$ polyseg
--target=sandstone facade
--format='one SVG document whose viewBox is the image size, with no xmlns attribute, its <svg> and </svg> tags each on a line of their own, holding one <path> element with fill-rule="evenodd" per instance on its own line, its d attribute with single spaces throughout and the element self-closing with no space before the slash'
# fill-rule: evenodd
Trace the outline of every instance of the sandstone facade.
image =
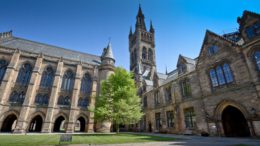
<svg viewBox="0 0 260 146">
<path fill-rule="evenodd" d="M 13 132 L 17 133 L 34 132 L 42 132 L 46 133 L 55 132 L 94 132 L 95 128 L 94 124 L 94 113 L 88 110 L 89 106 L 95 106 L 95 99 L 99 91 L 101 81 L 107 78 L 109 74 L 113 73 L 115 61 L 113 57 L 112 49 L 110 43 L 104 50 L 102 56 L 97 56 L 88 54 L 65 49 L 13 36 L 11 32 L 5 32 L 0 34 L 0 60 L 1 64 L 0 73 L 1 84 L 0 89 L 0 126 L 1 132 Z"/>
<path fill-rule="evenodd" d="M 139 88 L 139 94 L 142 98 L 144 116 L 139 124 L 131 125 L 130 130 L 153 132 L 175 133 L 182 134 L 206 134 L 222 136 L 260 136 L 260 99 L 259 92 L 260 88 L 259 83 L 260 63 L 259 59 L 260 55 L 260 15 L 249 11 L 244 11 L 243 16 L 238 18 L 239 30 L 228 34 L 219 35 L 207 30 L 205 36 L 199 56 L 193 59 L 180 55 L 177 65 L 177 69 L 164 74 L 156 72 L 156 65 L 152 61 L 147 63 L 145 55 L 142 54 L 143 50 L 147 47 L 155 52 L 154 33 L 155 33 L 151 23 L 150 31 L 147 31 L 144 22 L 144 17 L 140 8 L 137 16 L 135 32 L 130 31 L 129 38 L 129 48 L 130 53 L 137 51 L 134 57 L 130 57 L 131 63 L 130 70 L 134 72 L 136 81 Z M 150 41 L 145 40 L 152 33 Z M 155 54 L 153 53 L 151 58 L 155 59 Z"/>
</svg>

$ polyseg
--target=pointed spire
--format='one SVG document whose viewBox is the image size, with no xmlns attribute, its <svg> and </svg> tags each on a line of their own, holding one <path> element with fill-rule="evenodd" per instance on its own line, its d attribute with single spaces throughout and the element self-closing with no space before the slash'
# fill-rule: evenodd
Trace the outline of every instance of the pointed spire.
<svg viewBox="0 0 260 146">
<path fill-rule="evenodd" d="M 139 3 L 138 15 L 137 13 L 136 20 L 136 28 L 140 28 L 144 30 L 146 30 L 145 21 L 144 20 L 144 16 L 142 12 L 141 6 Z"/>
<path fill-rule="evenodd" d="M 152 20 L 150 20 L 150 32 L 153 33 L 154 33 L 154 28 L 153 27 Z"/>
<path fill-rule="evenodd" d="M 143 12 L 142 14 L 141 4 L 139 4 L 138 15 L 136 16 L 143 17 L 144 17 Z"/>
<path fill-rule="evenodd" d="M 132 32 L 132 26 L 130 26 L 130 30 L 129 35 L 130 37 L 133 33 Z"/>
<path fill-rule="evenodd" d="M 105 48 L 104 49 L 102 55 L 103 58 L 107 58 L 114 59 L 114 58 L 112 50 L 112 45 L 110 41 L 110 40 L 109 38 L 109 42 L 107 47 Z"/>
<path fill-rule="evenodd" d="M 166 65 L 166 69 L 165 74 L 167 75 L 168 74 L 167 67 Z"/>
</svg>

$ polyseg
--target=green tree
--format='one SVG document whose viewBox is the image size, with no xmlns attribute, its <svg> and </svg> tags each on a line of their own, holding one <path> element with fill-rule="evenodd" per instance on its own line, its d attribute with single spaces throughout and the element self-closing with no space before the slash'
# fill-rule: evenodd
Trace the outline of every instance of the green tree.
<svg viewBox="0 0 260 146">
<path fill-rule="evenodd" d="M 129 124 L 132 122 L 136 122 L 140 120 L 143 114 L 141 111 L 140 97 L 138 96 L 137 95 L 137 90 L 133 79 L 132 78 L 133 75 L 125 70 L 125 69 L 119 67 L 115 69 L 115 73 L 109 76 L 109 78 L 101 83 L 101 92 L 100 96 L 97 97 L 95 111 L 94 109 L 95 114 L 95 118 L 99 121 L 109 121 L 113 122 L 116 126 L 117 134 L 119 131 L 119 125 L 122 124 Z"/>
</svg>

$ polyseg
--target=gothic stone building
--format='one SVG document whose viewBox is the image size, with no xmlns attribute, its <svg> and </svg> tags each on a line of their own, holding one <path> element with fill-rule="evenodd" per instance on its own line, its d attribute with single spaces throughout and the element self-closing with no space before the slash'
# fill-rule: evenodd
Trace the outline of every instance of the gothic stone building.
<svg viewBox="0 0 260 146">
<path fill-rule="evenodd" d="M 111 44 L 103 50 L 103 54 L 100 56 L 91 55 L 37 42 L 32 41 L 13 36 L 11 32 L 0 33 L 0 123 L 0 128 L 1 132 L 13 132 L 17 133 L 32 132 L 93 132 L 95 128 L 93 116 L 93 112 L 88 111 L 87 106 L 95 106 L 95 99 L 100 87 L 100 81 L 106 79 L 113 71 L 115 62 L 112 51 Z M 96 131 L 108 130 L 103 128 L 96 127 Z"/>
<path fill-rule="evenodd" d="M 188 134 L 195 134 L 208 133 L 212 135 L 227 136 L 260 136 L 260 15 L 249 11 L 244 11 L 243 16 L 238 18 L 239 30 L 230 34 L 219 35 L 207 30 L 204 39 L 199 56 L 194 59 L 180 55 L 177 64 L 177 69 L 165 74 L 156 71 L 154 29 L 151 23 L 149 32 L 146 28 L 144 16 L 140 7 L 136 19 L 135 31 L 130 30 L 129 39 L 130 65 L 130 69 L 134 74 L 137 86 L 139 87 L 139 94 L 142 100 L 143 111 L 145 114 L 139 124 L 129 126 L 135 130 L 150 132 L 158 132 Z"/>
</svg>

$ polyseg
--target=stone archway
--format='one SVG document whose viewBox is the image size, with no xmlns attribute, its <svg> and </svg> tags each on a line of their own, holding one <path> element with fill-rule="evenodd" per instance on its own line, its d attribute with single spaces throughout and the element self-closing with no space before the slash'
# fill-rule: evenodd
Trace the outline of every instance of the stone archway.
<svg viewBox="0 0 260 146">
<path fill-rule="evenodd" d="M 66 126 L 65 123 L 65 118 L 63 116 L 59 116 L 55 121 L 54 125 L 53 132 L 65 132 L 66 128 L 64 127 Z"/>
<path fill-rule="evenodd" d="M 252 126 L 250 121 L 247 120 L 251 118 L 251 117 L 249 113 L 245 107 L 239 103 L 233 100 L 222 100 L 217 106 L 215 109 L 214 116 L 214 118 L 216 121 L 217 130 L 219 135 L 226 136 L 231 136 L 235 137 L 248 136 L 253 135 L 254 131 L 253 126 Z M 244 121 L 237 127 L 243 126 L 244 128 L 243 134 L 238 134 L 241 132 L 235 131 L 231 132 L 230 130 L 232 123 L 236 120 L 240 120 Z M 247 133 L 248 130 L 246 129 L 249 129 L 249 135 L 248 132 Z M 232 129 L 234 128 L 233 126 Z"/>
<path fill-rule="evenodd" d="M 16 125 L 17 121 L 17 116 L 15 114 L 11 114 L 7 116 L 3 122 L 1 130 L 1 132 L 12 132 L 14 129 Z"/>
<path fill-rule="evenodd" d="M 228 106 L 223 110 L 222 115 L 222 122 L 225 135 L 225 136 L 232 137 L 245 137 L 250 136 L 250 130 L 246 120 L 243 114 L 240 110 L 235 107 L 231 106 Z"/>
<path fill-rule="evenodd" d="M 28 131 L 31 132 L 41 132 L 43 121 L 42 117 L 39 115 L 36 116 L 32 119 L 30 124 L 29 127 Z"/>
<path fill-rule="evenodd" d="M 76 122 L 75 129 L 76 132 L 85 132 L 86 125 L 86 121 L 83 117 L 79 117 Z"/>
</svg>

